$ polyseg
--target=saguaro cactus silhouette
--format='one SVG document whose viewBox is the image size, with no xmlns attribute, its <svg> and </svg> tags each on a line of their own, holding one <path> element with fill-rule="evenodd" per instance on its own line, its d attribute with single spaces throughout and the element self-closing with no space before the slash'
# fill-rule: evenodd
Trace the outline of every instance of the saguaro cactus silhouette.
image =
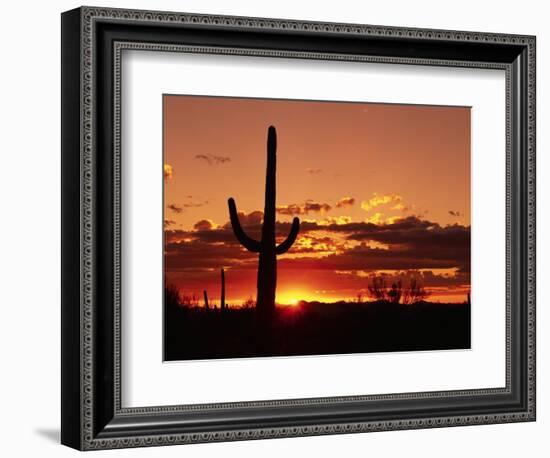
<svg viewBox="0 0 550 458">
<path fill-rule="evenodd" d="M 225 303 L 225 275 L 223 267 L 221 270 L 221 290 L 220 307 L 222 311 L 226 308 Z"/>
<path fill-rule="evenodd" d="M 265 191 L 265 198 L 263 222 L 260 241 L 254 240 L 245 233 L 240 223 L 234 199 L 229 197 L 228 203 L 230 218 L 234 234 L 241 244 L 248 250 L 259 254 L 259 258 L 257 282 L 257 297 L 256 306 L 259 312 L 270 313 L 275 309 L 275 296 L 277 276 L 276 256 L 287 252 L 295 241 L 299 231 L 300 221 L 296 216 L 293 220 L 289 236 L 280 244 L 276 246 L 275 233 L 276 199 L 276 128 L 271 125 L 268 129 L 267 146 L 267 161 Z"/>
</svg>

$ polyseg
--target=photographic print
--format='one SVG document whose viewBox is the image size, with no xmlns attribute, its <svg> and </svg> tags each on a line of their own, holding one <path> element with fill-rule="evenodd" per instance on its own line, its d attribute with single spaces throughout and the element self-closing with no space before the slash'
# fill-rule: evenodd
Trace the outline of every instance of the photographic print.
<svg viewBox="0 0 550 458">
<path fill-rule="evenodd" d="M 471 347 L 470 248 L 470 107 L 200 96 L 165 94 L 163 98 L 164 256 L 164 361 L 207 359 L 338 354 L 379 352 L 466 349 Z"/>
</svg>

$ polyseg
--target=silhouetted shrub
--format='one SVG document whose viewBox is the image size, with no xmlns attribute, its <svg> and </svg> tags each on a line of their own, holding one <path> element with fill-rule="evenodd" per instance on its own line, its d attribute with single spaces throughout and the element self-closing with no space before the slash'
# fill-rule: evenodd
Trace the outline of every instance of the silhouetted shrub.
<svg viewBox="0 0 550 458">
<path fill-rule="evenodd" d="M 177 307 L 182 305 L 180 295 L 178 288 L 175 285 L 169 284 L 165 286 L 164 296 L 164 300 L 165 306 L 170 307 L 174 306 Z"/>
<path fill-rule="evenodd" d="M 429 296 L 429 292 L 423 287 L 417 279 L 413 277 L 409 280 L 409 285 L 403 288 L 403 283 L 400 279 L 393 282 L 389 287 L 383 274 L 378 276 L 371 276 L 370 282 L 367 287 L 368 296 L 375 301 L 383 301 L 396 304 L 400 303 L 407 304 L 412 304 L 423 301 Z"/>
<path fill-rule="evenodd" d="M 423 301 L 430 295 L 421 284 L 415 278 L 411 278 L 408 288 L 404 289 L 403 298 L 402 302 L 405 304 L 413 304 L 418 302 Z"/>
</svg>

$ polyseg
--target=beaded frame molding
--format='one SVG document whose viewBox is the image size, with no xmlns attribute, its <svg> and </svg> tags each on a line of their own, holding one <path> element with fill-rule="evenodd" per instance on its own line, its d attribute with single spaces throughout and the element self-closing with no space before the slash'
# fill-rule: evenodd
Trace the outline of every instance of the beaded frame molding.
<svg viewBox="0 0 550 458">
<path fill-rule="evenodd" d="M 535 419 L 535 37 L 530 36 L 237 17 L 83 7 L 62 14 L 62 444 L 83 450 L 298 436 L 528 421 Z M 120 128 L 121 54 L 124 49 L 346 61 L 504 69 L 506 77 L 506 386 L 502 388 L 337 397 L 132 408 L 121 407 L 120 294 Z"/>
</svg>

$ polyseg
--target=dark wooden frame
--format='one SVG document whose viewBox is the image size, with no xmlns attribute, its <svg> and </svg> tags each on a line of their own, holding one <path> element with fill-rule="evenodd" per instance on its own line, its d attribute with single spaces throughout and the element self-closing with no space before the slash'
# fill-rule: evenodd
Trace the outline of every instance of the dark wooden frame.
<svg viewBox="0 0 550 458">
<path fill-rule="evenodd" d="M 247 439 L 525 421 L 535 420 L 535 37 L 526 36 L 325 23 L 82 7 L 62 14 L 62 443 L 80 450 Z M 119 126 L 120 52 L 124 49 L 141 49 L 332 60 L 345 60 L 504 69 L 506 73 L 507 123 L 507 248 L 506 259 L 507 287 L 507 382 L 505 388 L 329 398 L 296 399 L 255 402 L 126 408 L 120 406 L 120 287 L 120 197 Z"/>
</svg>

